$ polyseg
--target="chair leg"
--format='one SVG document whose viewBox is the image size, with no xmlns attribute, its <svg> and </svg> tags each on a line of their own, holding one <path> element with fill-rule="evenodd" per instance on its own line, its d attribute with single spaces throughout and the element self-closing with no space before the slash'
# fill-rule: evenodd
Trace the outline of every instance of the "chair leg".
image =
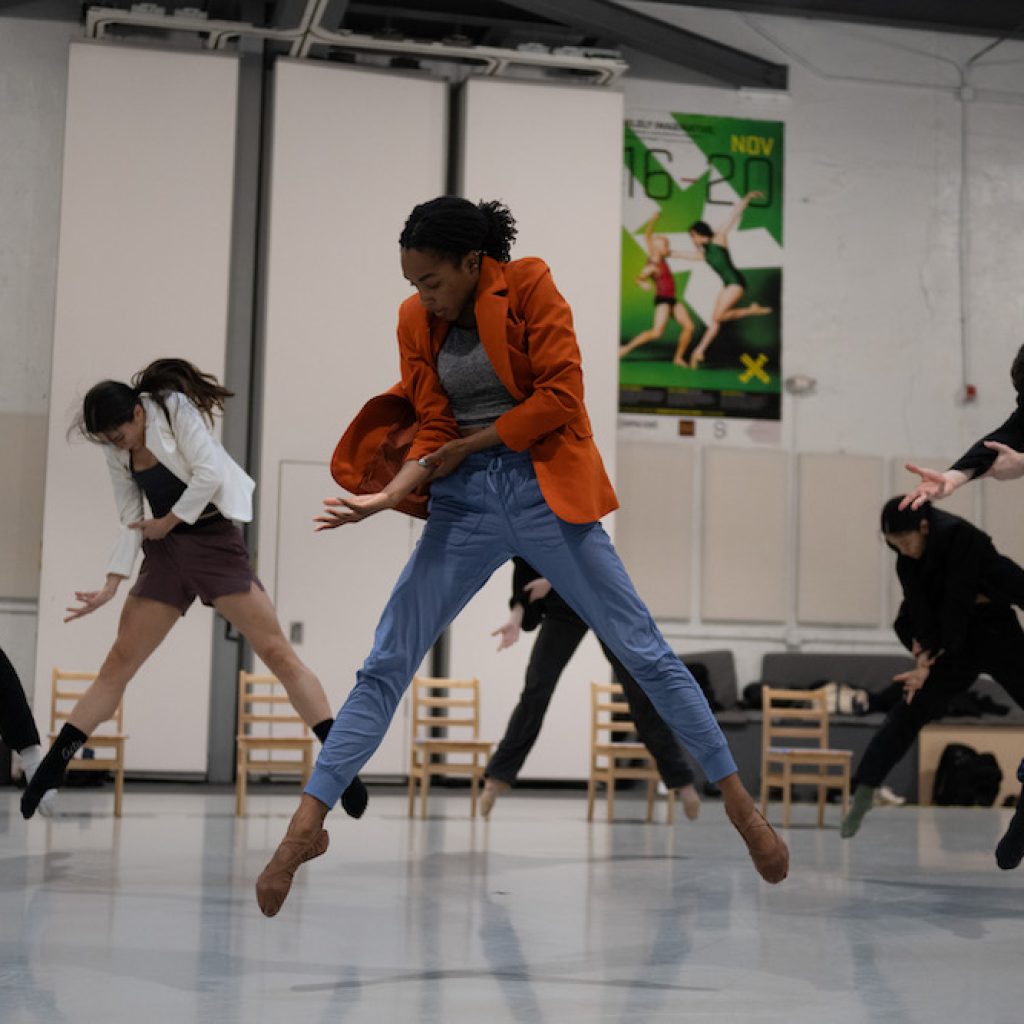
<svg viewBox="0 0 1024 1024">
<path fill-rule="evenodd" d="M 676 791 L 672 789 L 667 789 L 667 801 L 666 822 L 669 826 L 674 824 L 674 816 L 676 797 Z"/>
<path fill-rule="evenodd" d="M 411 819 L 414 815 L 416 791 L 417 771 L 417 767 L 413 762 L 410 766 L 408 785 L 408 812 L 407 816 Z"/>
<path fill-rule="evenodd" d="M 588 780 L 587 797 L 587 821 L 592 822 L 593 818 L 596 784 L 595 772 L 592 767 L 590 776 Z"/>
<path fill-rule="evenodd" d="M 827 778 L 823 777 L 818 786 L 818 828 L 824 828 L 826 798 L 828 786 L 827 785 Z"/>
<path fill-rule="evenodd" d="M 246 770 L 247 750 L 243 744 L 239 744 L 237 749 L 236 764 L 236 801 L 235 814 L 237 818 L 245 816 L 246 810 L 247 768 Z"/>
<path fill-rule="evenodd" d="M 477 818 L 478 789 L 479 778 L 478 774 L 479 768 L 476 755 L 474 753 L 473 760 L 473 771 L 471 775 L 471 819 Z"/>
<path fill-rule="evenodd" d="M 783 821 L 784 827 L 789 827 L 791 819 L 792 785 L 792 780 L 791 765 L 786 761 L 783 766 Z"/>
<path fill-rule="evenodd" d="M 656 791 L 656 785 L 653 779 L 648 779 L 647 786 L 647 806 L 645 822 L 650 824 L 653 820 L 654 806 Z"/>
<path fill-rule="evenodd" d="M 420 818 L 425 819 L 427 815 L 428 795 L 430 784 L 431 776 L 429 763 L 423 766 L 423 771 L 420 782 L 420 795 L 421 799 Z"/>
<path fill-rule="evenodd" d="M 118 757 L 118 762 L 115 771 L 114 815 L 117 818 L 122 817 L 123 794 L 124 780 L 124 760 L 122 751 Z"/>
<path fill-rule="evenodd" d="M 851 786 L 850 769 L 849 765 L 844 765 L 842 776 L 841 805 L 843 818 L 847 817 Z"/>
<path fill-rule="evenodd" d="M 767 815 L 767 807 L 769 799 L 769 792 L 767 764 L 762 762 L 760 793 L 760 808 L 762 815 Z"/>
<path fill-rule="evenodd" d="M 614 810 L 615 788 L 616 779 L 613 771 L 609 771 L 607 778 L 606 787 L 607 815 L 607 821 L 611 824 L 614 820 Z"/>
</svg>

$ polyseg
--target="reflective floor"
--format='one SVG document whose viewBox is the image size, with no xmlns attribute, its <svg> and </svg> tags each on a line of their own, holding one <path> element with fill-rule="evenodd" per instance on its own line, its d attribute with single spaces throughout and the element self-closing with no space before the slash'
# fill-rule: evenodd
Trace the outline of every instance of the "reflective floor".
<svg viewBox="0 0 1024 1024">
<path fill-rule="evenodd" d="M 282 833 L 295 798 L 277 794 L 252 796 L 248 819 L 234 819 L 231 795 L 128 790 L 123 820 L 113 820 L 110 794 L 73 792 L 62 797 L 64 818 L 52 824 L 21 821 L 15 790 L 0 790 L 0 1023 L 34 1022 L 369 1022 L 373 1024 L 615 1021 L 776 1022 L 817 1024 L 867 1021 L 1019 1024 L 1024 1018 L 1024 872 L 1000 873 L 991 852 L 1010 812 L 995 810 L 888 808 L 874 810 L 852 844 L 839 840 L 835 807 L 827 831 L 812 828 L 813 809 L 797 807 L 797 826 L 787 832 L 793 855 L 791 878 L 776 889 L 760 883 L 718 803 L 707 803 L 700 821 L 644 825 L 639 802 L 620 800 L 620 823 L 586 825 L 583 793 L 516 793 L 501 800 L 490 823 L 468 821 L 468 796 L 455 790 L 431 796 L 431 819 L 409 821 L 398 790 L 379 788 L 361 822 L 331 815 L 332 848 L 307 867 L 278 919 L 263 920 L 253 899 L 253 881 Z"/>
</svg>

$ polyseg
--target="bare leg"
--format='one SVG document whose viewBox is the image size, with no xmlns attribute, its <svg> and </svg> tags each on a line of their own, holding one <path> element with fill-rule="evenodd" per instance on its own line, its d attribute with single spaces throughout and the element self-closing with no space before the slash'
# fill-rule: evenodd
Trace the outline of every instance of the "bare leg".
<svg viewBox="0 0 1024 1024">
<path fill-rule="evenodd" d="M 94 681 L 82 696 L 69 716 L 68 722 L 87 735 L 91 734 L 97 726 L 112 716 L 122 698 L 128 683 L 165 638 L 182 613 L 176 608 L 153 599 L 128 595 L 121 614 L 116 638 Z"/>
<path fill-rule="evenodd" d="M 762 316 L 770 314 L 773 311 L 771 307 L 766 307 L 755 302 L 746 307 L 734 308 L 722 314 L 719 320 L 723 322 L 738 320 L 753 316 Z"/>
<path fill-rule="evenodd" d="M 85 740 L 99 724 L 112 717 L 130 680 L 163 640 L 181 615 L 177 608 L 151 599 L 128 595 L 122 610 L 117 636 L 96 678 L 74 707 L 65 725 L 29 781 L 21 801 L 21 811 L 24 818 L 31 818 L 39 806 L 46 817 L 53 813 L 54 805 L 50 792 L 59 788 L 65 777 L 69 762 Z"/>
<path fill-rule="evenodd" d="M 257 655 L 284 686 L 292 705 L 306 724 L 312 727 L 334 715 L 319 679 L 301 660 L 283 633 L 275 609 L 265 592 L 254 583 L 248 592 L 223 596 L 214 601 L 214 608 L 242 633 Z"/>
<path fill-rule="evenodd" d="M 673 361 L 674 365 L 684 367 L 688 365 L 684 358 L 684 354 L 692 339 L 695 327 L 692 319 L 684 304 L 678 301 L 673 308 L 673 314 L 681 329 L 680 335 Z"/>
<path fill-rule="evenodd" d="M 719 333 L 723 318 L 734 305 L 738 303 L 743 294 L 743 287 L 737 284 L 725 286 L 717 296 L 710 320 L 701 339 L 691 357 L 689 365 L 695 370 L 704 360 L 706 352 Z"/>
<path fill-rule="evenodd" d="M 667 325 L 671 309 L 667 303 L 659 303 L 655 306 L 653 323 L 651 328 L 640 333 L 619 349 L 620 358 L 624 357 L 639 347 L 662 336 Z"/>
</svg>

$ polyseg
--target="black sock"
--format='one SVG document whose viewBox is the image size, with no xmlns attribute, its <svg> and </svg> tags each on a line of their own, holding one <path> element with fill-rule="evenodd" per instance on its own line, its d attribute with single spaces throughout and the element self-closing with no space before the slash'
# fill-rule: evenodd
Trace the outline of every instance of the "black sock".
<svg viewBox="0 0 1024 1024">
<path fill-rule="evenodd" d="M 1005 834 L 999 842 L 996 849 L 996 858 L 998 866 L 1004 870 L 1016 869 L 1024 858 L 1024 790 L 1022 790 L 1015 812 Z"/>
<path fill-rule="evenodd" d="M 54 743 L 43 759 L 22 797 L 21 802 L 22 815 L 26 820 L 32 817 L 41 799 L 47 790 L 58 788 L 63 783 L 69 762 L 87 740 L 87 735 L 69 723 L 65 723 Z"/>
<path fill-rule="evenodd" d="M 354 818 L 360 818 L 366 810 L 368 803 L 368 793 L 365 786 L 357 775 L 342 795 L 341 800 L 341 805 L 348 815 Z M 334 723 L 333 717 L 322 721 L 313 726 L 313 732 L 320 740 L 323 745 Z"/>
</svg>

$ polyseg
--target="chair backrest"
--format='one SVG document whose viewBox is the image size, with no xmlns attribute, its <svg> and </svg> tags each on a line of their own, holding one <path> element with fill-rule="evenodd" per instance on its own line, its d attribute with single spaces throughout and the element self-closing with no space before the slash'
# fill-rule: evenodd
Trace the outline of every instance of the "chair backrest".
<svg viewBox="0 0 1024 1024">
<path fill-rule="evenodd" d="M 591 682 L 591 731 L 592 747 L 600 744 L 621 742 L 620 737 L 633 734 L 636 729 L 631 717 L 630 709 L 621 686 L 617 684 L 606 684 Z M 602 733 L 607 733 L 606 738 L 602 739 Z"/>
<path fill-rule="evenodd" d="M 243 670 L 239 672 L 238 725 L 239 734 L 249 736 L 310 736 L 310 729 L 294 709 L 282 683 L 273 675 L 249 673 Z"/>
<path fill-rule="evenodd" d="M 97 672 L 71 672 L 53 668 L 51 678 L 50 731 L 56 734 L 62 725 L 67 722 L 73 709 L 85 691 L 96 678 Z M 123 730 L 123 700 L 118 705 L 110 719 L 114 726 L 116 733 L 121 734 Z M 95 732 L 95 736 L 102 736 L 102 725 Z"/>
<path fill-rule="evenodd" d="M 786 740 L 785 746 L 812 748 L 828 748 L 829 718 L 826 690 L 822 689 L 800 690 L 765 687 L 762 692 L 763 708 L 763 749 L 778 746 L 777 740 Z"/>
<path fill-rule="evenodd" d="M 412 682 L 412 707 L 411 726 L 413 740 L 430 737 L 432 729 L 444 728 L 448 737 L 452 730 L 458 730 L 461 734 L 449 737 L 454 739 L 478 739 L 480 722 L 480 696 L 478 679 L 459 679 L 415 676 Z M 463 730 L 470 731 L 467 736 Z"/>
</svg>

